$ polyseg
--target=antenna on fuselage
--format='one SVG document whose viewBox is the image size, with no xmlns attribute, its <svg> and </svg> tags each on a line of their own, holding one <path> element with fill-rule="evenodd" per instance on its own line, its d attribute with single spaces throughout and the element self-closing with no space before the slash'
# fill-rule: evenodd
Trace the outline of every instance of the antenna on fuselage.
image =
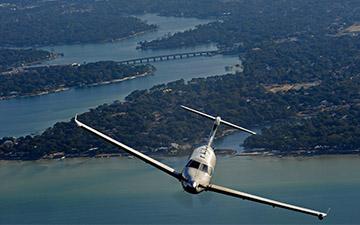
<svg viewBox="0 0 360 225">
<path fill-rule="evenodd" d="M 228 126 L 254 135 L 257 133 L 250 130 L 239 126 L 232 123 L 226 121 L 222 119 L 219 116 L 215 117 L 207 114 L 185 106 L 181 105 L 182 108 L 191 112 L 197 114 L 201 116 L 209 119 L 214 120 L 214 124 L 209 138 L 208 147 L 210 147 L 214 139 L 217 129 L 220 124 L 224 124 Z"/>
</svg>

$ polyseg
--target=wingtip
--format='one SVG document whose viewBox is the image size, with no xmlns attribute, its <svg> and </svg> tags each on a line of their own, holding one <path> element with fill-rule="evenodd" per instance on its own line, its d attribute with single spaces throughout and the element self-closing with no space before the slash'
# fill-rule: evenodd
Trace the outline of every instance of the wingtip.
<svg viewBox="0 0 360 225">
<path fill-rule="evenodd" d="M 248 134 L 249 133 L 253 135 L 257 135 L 257 133 L 253 131 L 249 130 Z"/>
<path fill-rule="evenodd" d="M 318 217 L 319 220 L 322 220 L 328 215 L 324 214 L 319 214 Z"/>
<path fill-rule="evenodd" d="M 246 132 L 252 135 L 256 135 L 257 133 L 253 131 L 249 130 L 245 128 L 239 127 L 242 128 L 241 130 Z"/>
<path fill-rule="evenodd" d="M 318 216 L 319 220 L 323 220 L 326 216 L 327 218 L 327 216 L 330 211 L 330 207 L 327 212 L 328 213 L 320 213 Z"/>
<path fill-rule="evenodd" d="M 241 127 L 243 130 L 244 131 L 250 134 L 254 135 L 258 134 L 256 132 L 245 128 Z"/>
</svg>

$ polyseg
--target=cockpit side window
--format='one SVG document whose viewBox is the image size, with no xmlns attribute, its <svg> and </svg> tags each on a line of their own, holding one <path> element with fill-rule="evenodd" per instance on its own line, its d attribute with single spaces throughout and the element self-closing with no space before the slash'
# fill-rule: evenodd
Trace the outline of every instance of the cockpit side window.
<svg viewBox="0 0 360 225">
<path fill-rule="evenodd" d="M 207 173 L 208 173 L 208 166 L 204 164 L 201 164 L 200 168 L 199 169 L 204 172 Z"/>
<path fill-rule="evenodd" d="M 194 169 L 199 169 L 200 165 L 200 163 L 196 161 L 192 160 L 190 160 L 186 166 L 187 167 L 196 168 Z"/>
<path fill-rule="evenodd" d="M 208 167 L 208 173 L 211 177 L 213 173 L 213 168 L 212 167 Z"/>
</svg>

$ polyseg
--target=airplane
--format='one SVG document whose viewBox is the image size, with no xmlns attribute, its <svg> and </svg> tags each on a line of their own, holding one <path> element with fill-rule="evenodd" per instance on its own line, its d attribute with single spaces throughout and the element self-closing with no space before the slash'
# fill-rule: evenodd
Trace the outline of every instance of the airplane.
<svg viewBox="0 0 360 225">
<path fill-rule="evenodd" d="M 242 192 L 221 186 L 211 183 L 211 179 L 216 165 L 216 156 L 212 145 L 220 123 L 236 129 L 252 134 L 256 134 L 255 132 L 223 120 L 220 116 L 215 117 L 191 108 L 181 105 L 181 108 L 214 121 L 214 123 L 207 144 L 199 147 L 193 151 L 181 173 L 167 165 L 152 158 L 106 135 L 95 129 L 81 122 L 77 118 L 77 114 L 75 117 L 76 124 L 81 128 L 100 137 L 106 141 L 122 149 L 128 153 L 153 166 L 158 169 L 175 178 L 179 181 L 186 192 L 193 194 L 198 194 L 204 191 L 210 191 L 243 199 L 269 205 L 273 207 L 277 207 L 295 211 L 314 216 L 321 220 L 326 217 L 329 211 L 325 213 L 273 200 Z"/>
</svg>

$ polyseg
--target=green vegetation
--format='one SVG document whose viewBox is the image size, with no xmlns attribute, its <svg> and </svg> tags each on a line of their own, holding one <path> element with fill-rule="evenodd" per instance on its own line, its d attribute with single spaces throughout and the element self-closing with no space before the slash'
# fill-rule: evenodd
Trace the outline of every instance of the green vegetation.
<svg viewBox="0 0 360 225">
<path fill-rule="evenodd" d="M 29 1 L 25 2 L 17 2 L 0 8 L 0 40 L 1 46 L 26 46 L 70 44 L 110 41 L 128 37 L 137 33 L 156 29 L 156 26 L 147 24 L 139 19 L 114 10 L 108 11 L 104 11 L 104 7 L 95 7 L 98 5 L 89 1 L 68 1 Z"/>
<path fill-rule="evenodd" d="M 359 125 L 360 111 L 360 107 L 358 106 L 341 109 L 331 112 L 321 113 L 315 117 L 306 119 L 280 123 L 274 125 L 268 129 L 263 129 L 262 134 L 258 136 L 253 136 L 247 139 L 244 144 L 247 148 L 251 149 L 250 152 L 259 150 L 264 151 L 275 152 L 279 154 L 295 154 L 308 155 L 331 154 L 343 154 L 360 153 L 360 138 L 359 140 L 360 130 Z"/>
<path fill-rule="evenodd" d="M 319 87 L 282 94 L 287 102 L 291 104 L 293 108 L 296 108 L 297 116 L 291 120 L 273 124 L 270 128 L 263 129 L 261 135 L 249 137 L 244 144 L 250 151 L 258 150 L 269 151 L 276 151 L 281 154 L 315 154 L 320 154 L 339 153 L 343 154 L 350 153 L 358 153 L 360 150 L 360 94 L 359 90 L 360 84 L 360 75 L 343 79 L 339 79 L 335 82 L 324 81 Z"/>
<path fill-rule="evenodd" d="M 110 61 L 105 61 L 103 62 L 91 63 L 83 65 L 47 66 L 29 68 L 25 70 L 21 70 L 8 74 L 0 76 L 0 98 L 7 98 L 21 96 L 44 94 L 50 92 L 52 92 L 71 87 L 79 87 L 87 85 L 102 84 L 100 83 L 116 81 L 120 79 L 128 78 L 150 74 L 154 71 L 154 67 L 150 65 L 125 65 Z"/>
<path fill-rule="evenodd" d="M 98 1 L 94 0 L 83 1 L 79 0 L 67 1 L 33 1 L 14 1 L 6 6 L 0 7 L 0 21 L 1 45 L 21 46 L 82 43 L 104 41 L 111 41 L 144 31 L 156 29 L 155 25 L 148 25 L 136 18 L 129 16 L 129 14 L 140 14 L 146 12 L 169 16 L 180 16 L 217 19 L 215 22 L 200 26 L 193 30 L 182 32 L 156 40 L 144 42 L 140 46 L 145 49 L 171 48 L 189 46 L 210 43 L 217 43 L 221 48 L 237 52 L 242 51 L 247 48 L 266 46 L 271 41 L 283 41 L 289 38 L 315 38 L 339 34 L 355 22 L 360 21 L 360 15 L 357 11 L 359 4 L 356 0 L 335 1 L 327 0 L 320 1 L 304 0 L 295 0 L 291 1 L 273 0 L 270 5 L 269 0 L 243 1 L 229 1 L 217 0 L 207 1 L 189 0 L 185 1 L 171 0 L 137 0 L 133 1 L 119 0 Z"/>
<path fill-rule="evenodd" d="M 338 1 L 325 0 L 323 1 L 301 0 L 286 1 L 276 0 L 270 2 L 266 0 L 259 0 L 255 1 L 210 1 L 198 1 L 199 7 L 188 7 L 191 9 L 186 10 L 179 5 L 178 9 L 182 14 L 195 16 L 204 15 L 199 12 L 207 12 L 217 18 L 218 21 L 199 26 L 195 29 L 181 32 L 155 40 L 141 43 L 141 48 L 148 49 L 175 48 L 212 43 L 216 43 L 220 48 L 233 53 L 239 53 L 251 48 L 267 46 L 273 42 L 284 42 L 294 40 L 313 40 L 317 44 L 319 40 L 325 41 L 334 38 L 347 27 L 359 21 L 360 21 L 360 15 L 356 10 L 359 6 L 359 2 L 354 0 Z M 169 13 L 177 14 L 170 10 Z"/>
<path fill-rule="evenodd" d="M 55 57 L 55 55 L 49 52 L 43 50 L 31 49 L 1 49 L 0 47 L 0 72 L 2 72 L 11 69 L 11 68 L 40 62 L 51 59 L 51 58 Z"/>
</svg>

